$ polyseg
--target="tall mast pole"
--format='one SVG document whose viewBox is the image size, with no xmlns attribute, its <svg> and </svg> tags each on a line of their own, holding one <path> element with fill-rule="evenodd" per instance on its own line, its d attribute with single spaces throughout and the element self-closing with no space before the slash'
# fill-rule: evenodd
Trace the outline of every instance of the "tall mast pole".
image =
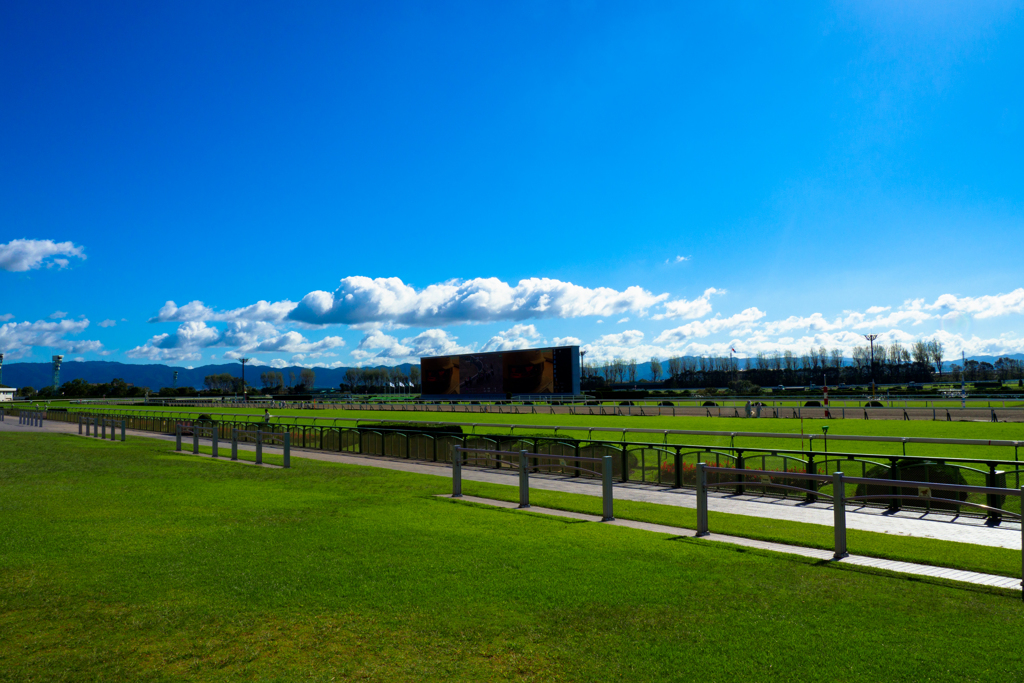
<svg viewBox="0 0 1024 683">
<path fill-rule="evenodd" d="M 863 335 L 869 341 L 870 345 L 871 378 L 872 386 L 872 399 L 874 399 L 876 393 L 875 384 L 875 364 L 873 350 L 873 342 L 879 335 L 875 334 Z"/>
</svg>

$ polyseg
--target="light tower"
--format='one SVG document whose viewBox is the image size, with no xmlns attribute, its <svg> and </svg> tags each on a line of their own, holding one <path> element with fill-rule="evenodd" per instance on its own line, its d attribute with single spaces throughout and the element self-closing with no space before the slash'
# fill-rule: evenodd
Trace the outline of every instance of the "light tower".
<svg viewBox="0 0 1024 683">
<path fill-rule="evenodd" d="M 62 355 L 52 355 L 53 381 L 53 391 L 55 397 L 59 387 L 59 378 L 62 361 L 64 356 Z"/>
<path fill-rule="evenodd" d="M 243 357 L 238 359 L 242 365 L 242 383 L 243 397 L 243 401 L 247 401 L 245 381 L 244 375 L 246 363 L 252 359 Z"/>
<path fill-rule="evenodd" d="M 875 334 L 863 335 L 869 341 L 870 345 L 871 370 L 872 392 L 872 398 L 875 398 L 875 368 L 873 350 L 873 342 L 879 335 Z"/>
<path fill-rule="evenodd" d="M 2 367 L 4 354 L 0 352 L 0 386 L 4 386 L 2 384 Z"/>
<path fill-rule="evenodd" d="M 173 375 L 172 388 L 176 388 L 179 371 L 174 371 Z"/>
</svg>

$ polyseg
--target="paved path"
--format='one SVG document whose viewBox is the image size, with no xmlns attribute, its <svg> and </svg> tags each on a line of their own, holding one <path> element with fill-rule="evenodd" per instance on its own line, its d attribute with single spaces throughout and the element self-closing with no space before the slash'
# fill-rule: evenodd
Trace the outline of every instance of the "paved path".
<svg viewBox="0 0 1024 683">
<path fill-rule="evenodd" d="M 712 533 L 702 539 L 711 542 L 722 542 L 740 546 L 796 555 L 821 560 L 881 569 L 901 573 L 924 576 L 1021 591 L 1021 579 L 979 573 L 861 556 L 850 555 L 836 559 L 831 551 L 787 545 Z M 598 516 L 532 506 L 528 509 L 530 513 L 549 515 L 667 534 L 678 537 L 696 537 L 696 531 L 657 524 L 616 519 L 605 522 Z M 518 509 L 517 504 L 504 501 L 468 496 L 463 496 L 460 500 L 508 509 Z M 451 498 L 450 493 L 440 497 Z"/>
<path fill-rule="evenodd" d="M 880 508 L 859 507 L 847 509 L 847 528 L 897 535 L 936 539 L 1019 550 L 1023 547 L 1020 523 L 1004 521 L 1000 526 L 987 526 L 984 519 L 905 511 L 890 513 Z M 833 526 L 832 506 L 825 503 L 806 504 L 799 501 L 757 496 L 735 496 L 722 493 L 710 493 L 708 511 Z M 446 464 L 346 453 L 337 453 L 291 448 L 292 457 L 384 468 L 450 478 L 452 469 Z M 673 489 L 641 483 L 615 484 L 614 499 L 637 501 L 688 508 L 696 508 L 696 493 L 689 489 Z M 601 497 L 601 487 L 597 480 L 548 475 L 531 475 L 530 488 L 573 493 Z M 463 480 L 517 486 L 518 472 L 503 470 L 488 470 L 463 467 Z M 17 418 L 8 417 L 0 425 L 0 431 L 47 431 L 77 434 L 77 424 L 45 420 L 43 428 L 18 425 Z M 151 438 L 173 441 L 175 436 L 128 430 L 129 438 Z M 281 449 L 264 445 L 264 454 L 280 454 Z M 240 450 L 253 451 L 253 444 L 239 444 Z M 712 515 L 710 531 L 714 532 L 714 519 Z M 209 446 L 209 439 L 199 439 L 204 444 Z"/>
</svg>

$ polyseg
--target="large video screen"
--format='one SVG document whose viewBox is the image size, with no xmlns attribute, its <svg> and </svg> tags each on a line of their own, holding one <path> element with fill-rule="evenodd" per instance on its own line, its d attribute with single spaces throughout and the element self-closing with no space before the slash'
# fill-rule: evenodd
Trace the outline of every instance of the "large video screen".
<svg viewBox="0 0 1024 683">
<path fill-rule="evenodd" d="M 443 357 L 421 358 L 421 371 L 422 393 L 436 395 L 457 395 L 459 391 L 459 356 L 441 356 Z"/>
<path fill-rule="evenodd" d="M 421 358 L 422 390 L 423 395 L 495 397 L 507 395 L 579 394 L 579 347 L 555 347 L 551 348 Z"/>
</svg>

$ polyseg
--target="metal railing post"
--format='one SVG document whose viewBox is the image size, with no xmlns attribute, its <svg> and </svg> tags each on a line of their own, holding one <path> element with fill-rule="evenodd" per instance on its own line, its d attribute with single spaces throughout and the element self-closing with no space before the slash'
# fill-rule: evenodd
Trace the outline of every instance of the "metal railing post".
<svg viewBox="0 0 1024 683">
<path fill-rule="evenodd" d="M 99 418 L 102 434 L 101 439 L 105 440 L 106 438 L 106 420 Z"/>
<path fill-rule="evenodd" d="M 519 453 L 519 508 L 530 508 L 529 497 L 529 473 L 527 451 L 521 450 Z"/>
<path fill-rule="evenodd" d="M 290 433 L 283 433 L 283 464 L 284 468 L 290 468 Z"/>
<path fill-rule="evenodd" d="M 181 423 L 176 423 L 176 446 L 175 450 L 179 452 L 182 450 L 181 438 L 182 436 L 182 430 Z"/>
<path fill-rule="evenodd" d="M 111 419 L 110 422 L 110 441 L 116 441 L 116 424 L 115 420 Z"/>
<path fill-rule="evenodd" d="M 453 486 L 452 497 L 457 498 L 462 497 L 461 456 L 461 451 L 457 445 L 453 445 L 451 458 L 452 462 L 452 477 Z"/>
<path fill-rule="evenodd" d="M 237 428 L 232 427 L 231 454 L 231 461 L 238 461 L 238 447 Z"/>
<path fill-rule="evenodd" d="M 99 416 L 93 419 L 93 437 L 98 438 L 99 436 L 100 420 Z"/>
<path fill-rule="evenodd" d="M 706 474 L 705 468 L 707 463 L 699 463 L 696 465 L 697 509 L 697 531 L 696 536 L 701 537 L 709 534 L 707 509 L 708 505 Z"/>
<path fill-rule="evenodd" d="M 82 417 L 79 413 L 78 420 L 78 432 L 81 436 L 83 432 Z"/>
<path fill-rule="evenodd" d="M 613 456 L 603 456 L 603 512 L 602 521 L 614 521 L 613 506 Z"/>
<path fill-rule="evenodd" d="M 257 430 L 256 441 L 256 464 L 259 465 L 263 463 L 262 454 L 262 447 L 263 443 L 262 438 L 263 433 L 262 430 Z"/>
<path fill-rule="evenodd" d="M 835 550 L 834 555 L 835 560 L 848 557 L 845 508 L 845 487 L 842 471 L 835 471 L 833 475 L 833 494 Z"/>
<path fill-rule="evenodd" d="M 121 423 L 121 441 L 125 443 L 126 429 L 126 420 L 122 418 Z"/>
<path fill-rule="evenodd" d="M 192 454 L 199 454 L 199 427 L 193 422 L 193 447 Z"/>
<path fill-rule="evenodd" d="M 1022 587 L 1024 587 L 1024 519 L 1021 519 L 1022 548 Z M 1024 485 L 1020 489 L 1020 499 L 1022 502 L 1022 509 L 1024 509 Z M 1022 591 L 1022 599 L 1024 599 L 1024 591 Z"/>
</svg>

